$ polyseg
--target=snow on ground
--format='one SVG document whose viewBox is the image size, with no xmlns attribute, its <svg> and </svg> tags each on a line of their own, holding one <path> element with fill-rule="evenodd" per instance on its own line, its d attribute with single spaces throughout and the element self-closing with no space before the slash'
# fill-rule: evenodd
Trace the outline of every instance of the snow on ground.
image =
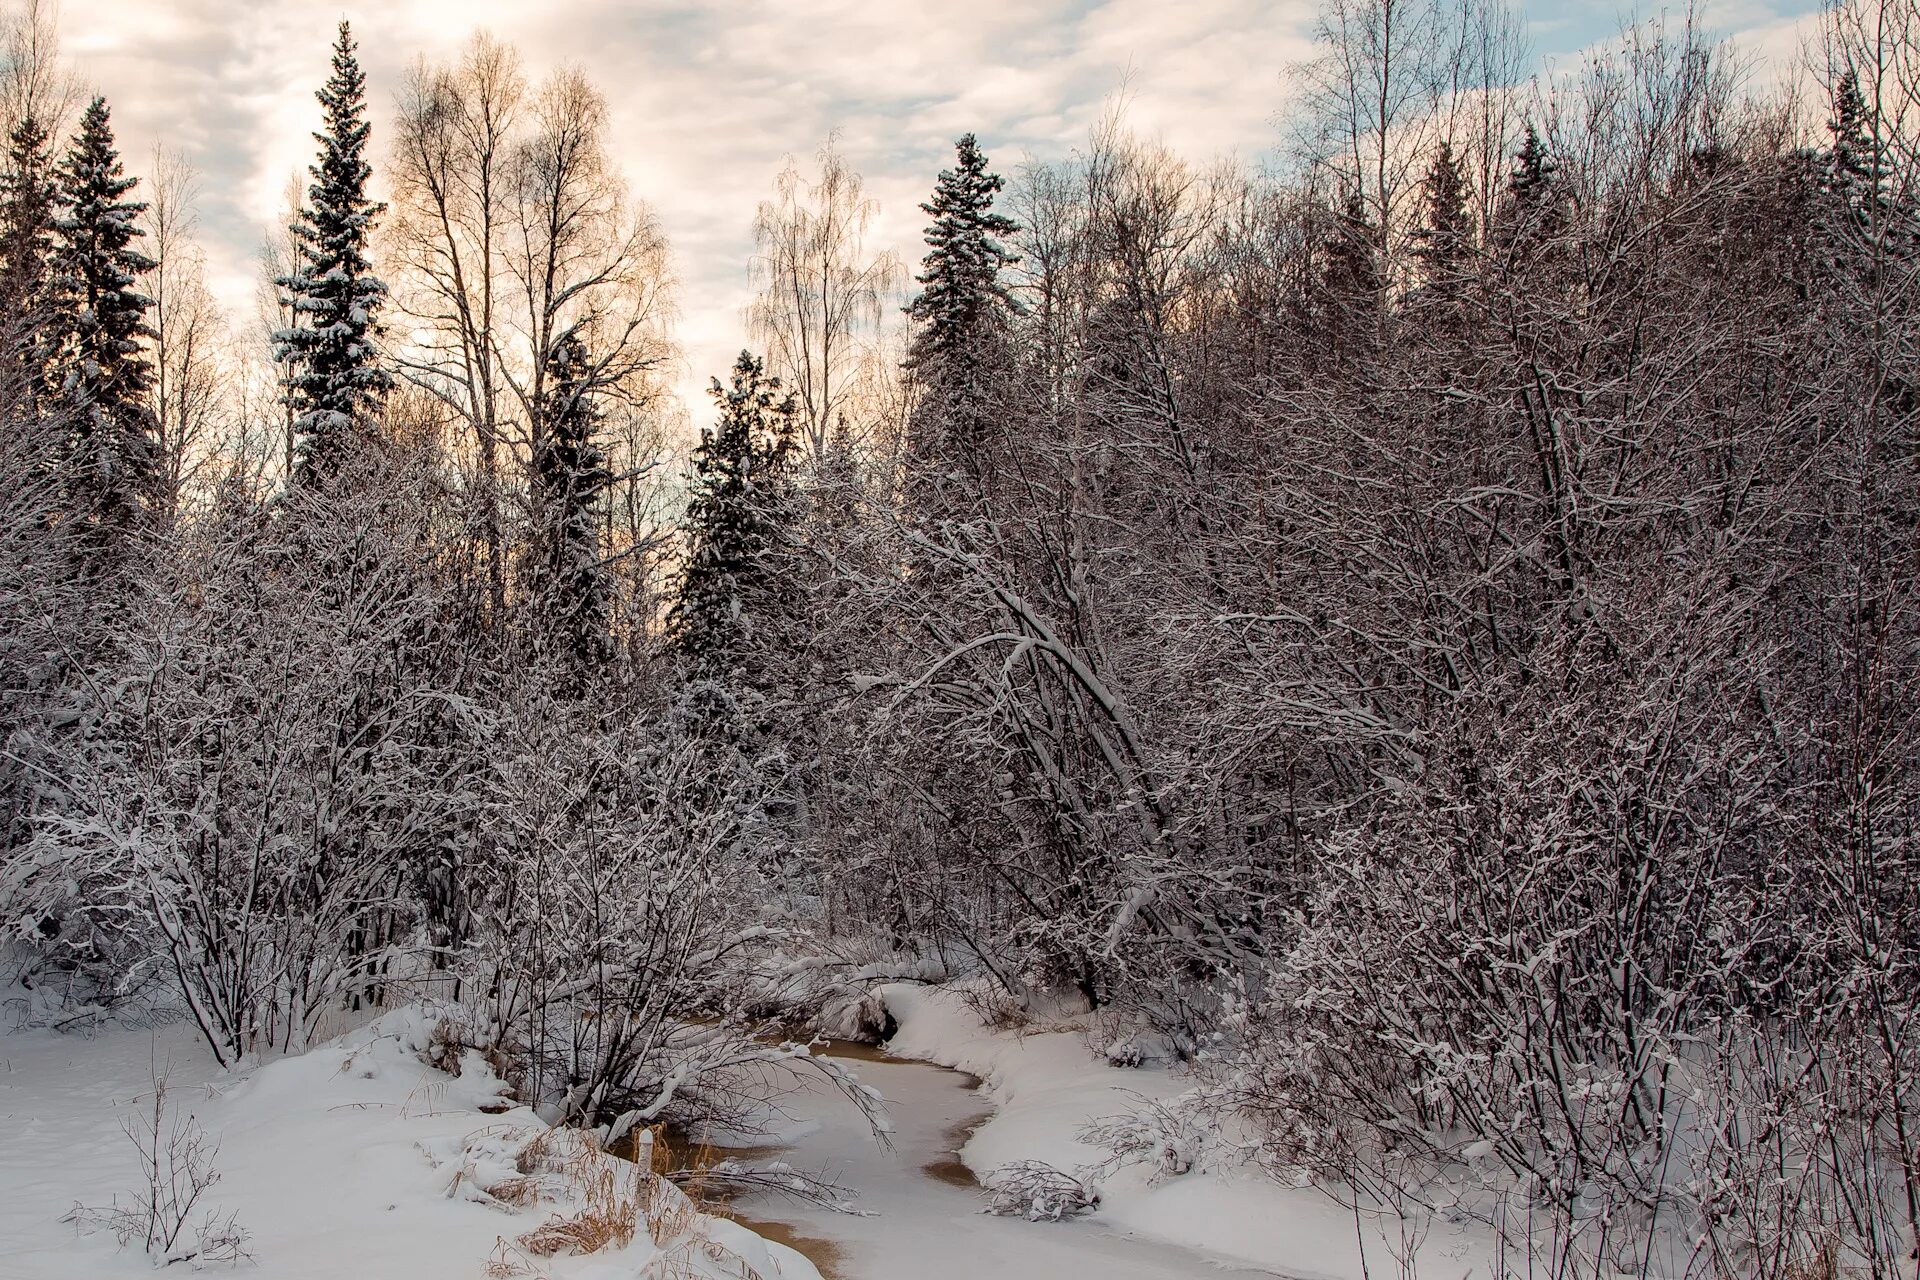
<svg viewBox="0 0 1920 1280">
<path fill-rule="evenodd" d="M 1070 1172 L 1099 1164 L 1107 1153 L 1080 1139 L 1088 1122 L 1143 1109 L 1143 1100 L 1168 1102 L 1190 1087 L 1179 1073 L 1163 1068 L 1121 1068 L 1095 1056 L 1081 1027 L 1023 1033 L 989 1029 L 953 989 L 898 984 L 884 988 L 883 995 L 900 1028 L 887 1046 L 890 1053 L 958 1068 L 981 1078 L 994 1111 L 961 1150 L 961 1159 L 981 1177 L 1017 1161 L 1040 1161 Z M 1136 1165 L 1101 1179 L 1102 1204 L 1092 1218 L 1115 1230 L 1232 1259 L 1274 1273 L 1317 1280 L 1365 1280 L 1366 1275 L 1400 1274 L 1401 1224 L 1396 1220 L 1356 1216 L 1317 1189 L 1281 1186 L 1254 1168 L 1206 1168 L 1157 1179 Z M 1425 1224 L 1415 1255 L 1422 1280 L 1489 1276 L 1489 1244 L 1465 1230 L 1440 1221 Z"/>
<path fill-rule="evenodd" d="M 809 1172 L 825 1173 L 854 1193 L 863 1216 L 850 1216 L 789 1199 L 755 1196 L 736 1205 L 744 1218 L 762 1231 L 787 1227 L 833 1280 L 1232 1280 L 1272 1274 L 1234 1266 L 1219 1256 L 1139 1238 L 1098 1214 L 1056 1223 L 983 1215 L 984 1196 L 954 1167 L 953 1152 L 965 1139 L 965 1131 L 988 1116 L 991 1106 L 969 1076 L 921 1062 L 872 1060 L 864 1056 L 846 1061 L 865 1085 L 879 1089 L 890 1107 L 895 1128 L 890 1149 L 876 1144 L 863 1120 L 831 1088 L 817 1081 L 784 1103 L 792 1126 L 780 1135 L 791 1146 L 778 1157 Z"/>
<path fill-rule="evenodd" d="M 737 1205 L 747 1226 L 701 1215 L 668 1187 L 653 1208 L 662 1247 L 643 1229 L 623 1251 L 548 1258 L 513 1246 L 525 1234 L 577 1211 L 582 1174 L 617 1164 L 502 1101 L 500 1082 L 470 1054 L 456 1078 L 420 1061 L 429 1019 L 417 1010 L 399 1011 L 301 1056 L 229 1073 L 217 1069 L 189 1026 L 0 1034 L 0 1280 L 107 1280 L 152 1272 L 145 1254 L 60 1221 L 77 1204 L 101 1206 L 139 1185 L 138 1152 L 121 1127 L 152 1095 L 155 1070 L 168 1072 L 177 1114 L 192 1114 L 219 1143 L 210 1204 L 248 1229 L 254 1261 L 239 1273 L 279 1280 L 477 1280 L 504 1257 L 553 1280 L 641 1280 L 658 1275 L 739 1276 L 742 1262 L 770 1280 L 1105 1280 L 1208 1280 L 1224 1276 L 1278 1275 L 1306 1280 L 1364 1280 L 1360 1236 L 1375 1274 L 1402 1273 L 1382 1222 L 1362 1222 L 1313 1189 L 1285 1187 L 1221 1159 L 1157 1181 L 1138 1166 L 1103 1175 L 1099 1211 L 1058 1224 L 982 1215 L 983 1195 L 954 1164 L 954 1150 L 976 1174 L 1035 1159 L 1072 1172 L 1100 1164 L 1106 1153 L 1081 1138 L 1086 1123 L 1176 1098 L 1188 1085 L 1175 1070 L 1110 1066 L 1074 1025 L 1026 1033 L 988 1029 L 954 991 L 900 983 L 883 991 L 899 1030 L 882 1059 L 847 1063 L 889 1100 L 895 1128 L 891 1149 L 878 1145 L 860 1114 L 820 1080 L 783 1104 L 780 1159 L 831 1177 L 856 1197 L 866 1217 L 758 1195 Z M 1485 1244 L 1441 1223 L 1419 1245 L 1418 1270 L 1425 1280 L 1487 1275 Z"/>
<path fill-rule="evenodd" d="M 153 1274 L 138 1244 L 122 1252 L 109 1234 L 80 1235 L 59 1220 L 78 1204 L 101 1206 L 139 1186 L 138 1152 L 121 1125 L 152 1099 L 155 1067 L 169 1065 L 175 1114 L 194 1116 L 219 1145 L 209 1203 L 247 1229 L 254 1260 L 237 1273 L 269 1280 L 477 1280 L 516 1238 L 550 1221 L 567 1219 L 576 1204 L 535 1200 L 537 1189 L 564 1197 L 572 1186 L 562 1164 L 600 1161 L 631 1178 L 633 1166 L 567 1146 L 544 1164 L 517 1157 L 545 1128 L 528 1109 L 502 1109 L 500 1082 L 472 1055 L 457 1078 L 425 1066 L 415 1054 L 428 1026 L 420 1012 L 406 1009 L 303 1055 L 232 1073 L 217 1070 L 190 1027 L 178 1024 L 149 1032 L 107 1026 L 86 1034 L 31 1029 L 0 1036 L 0 1280 L 81 1280 Z M 514 1255 L 554 1280 L 646 1280 L 658 1276 L 738 1277 L 742 1261 L 769 1280 L 820 1280 L 803 1256 L 732 1224 L 697 1214 L 669 1187 L 654 1207 L 671 1209 L 660 1248 L 643 1229 L 626 1249 L 583 1257 Z M 519 1208 L 486 1194 L 529 1168 L 544 1185 L 519 1187 Z"/>
</svg>

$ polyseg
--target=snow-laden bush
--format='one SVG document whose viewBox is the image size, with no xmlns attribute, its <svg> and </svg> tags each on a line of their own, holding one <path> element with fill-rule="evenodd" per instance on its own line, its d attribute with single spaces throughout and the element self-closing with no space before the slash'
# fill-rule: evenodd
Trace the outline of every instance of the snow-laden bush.
<svg viewBox="0 0 1920 1280">
<path fill-rule="evenodd" d="M 754 792 L 714 763 L 715 750 L 673 717 L 565 707 L 531 693 L 511 701 L 489 741 L 480 845 L 457 867 L 455 893 L 463 914 L 454 972 L 461 987 L 459 1036 L 492 1055 L 520 1096 L 557 1122 L 598 1126 L 606 1142 L 651 1123 L 712 1124 L 751 1131 L 763 1102 L 792 1086 L 796 1071 L 826 1071 L 855 1103 L 878 1118 L 877 1099 L 800 1044 L 783 1041 L 750 1015 L 778 936 L 755 920 L 771 887 L 760 875 L 763 826 Z"/>
<path fill-rule="evenodd" d="M 1911 871 L 1898 838 L 1859 843 L 1804 808 L 1752 802 L 1806 764 L 1788 738 L 1739 727 L 1722 678 L 1762 659 L 1735 627 L 1697 620 L 1688 601 L 1654 592 L 1643 634 L 1687 636 L 1618 655 L 1607 679 L 1489 689 L 1461 701 L 1448 762 L 1434 761 L 1422 786 L 1327 838 L 1324 875 L 1295 944 L 1233 1017 L 1231 1041 L 1201 1061 L 1208 1096 L 1224 1119 L 1251 1119 L 1277 1172 L 1311 1177 L 1364 1204 L 1463 1215 L 1489 1223 L 1513 1254 L 1564 1275 L 1781 1275 L 1831 1256 L 1868 1274 L 1912 1249 L 1920 1045 L 1910 954 L 1883 939 L 1912 936 Z M 1551 651 L 1571 670 L 1597 638 L 1571 638 Z"/>
<path fill-rule="evenodd" d="M 1109 1171 L 1131 1164 L 1145 1168 L 1150 1182 L 1187 1174 L 1201 1164 L 1214 1141 L 1218 1119 L 1191 1093 L 1164 1102 L 1133 1094 L 1134 1107 L 1125 1113 L 1095 1119 L 1082 1129 L 1081 1140 L 1112 1153 L 1104 1167 Z"/>
<path fill-rule="evenodd" d="M 1095 1210 L 1100 1204 L 1100 1191 L 1087 1182 L 1052 1165 L 1037 1161 L 1017 1161 L 992 1171 L 982 1182 L 988 1193 L 987 1212 L 995 1215 L 1024 1217 L 1031 1221 L 1059 1221 Z"/>
<path fill-rule="evenodd" d="M 123 1120 L 123 1129 L 137 1151 L 142 1181 L 122 1202 L 118 1197 L 108 1206 L 77 1206 L 65 1218 L 80 1230 L 112 1233 L 123 1248 L 138 1244 L 157 1267 L 185 1263 L 195 1268 L 236 1265 L 250 1259 L 248 1233 L 233 1213 L 222 1213 L 208 1203 L 208 1192 L 221 1180 L 216 1165 L 218 1145 L 191 1114 L 183 1114 L 171 1105 L 169 1083 L 164 1072 L 156 1070 L 151 1096 L 140 1101 L 138 1110 Z"/>
<path fill-rule="evenodd" d="M 305 494 L 272 511 L 224 512 L 180 531 L 137 584 L 138 609 L 73 694 L 68 727 L 46 743 L 47 790 L 30 844 L 12 855 L 0 880 L 0 913 L 34 926 L 38 942 L 62 962 L 87 970 L 107 994 L 126 992 L 159 974 L 182 1000 L 222 1063 L 264 1047 L 305 1048 L 322 1017 L 345 1002 L 374 994 L 395 957 L 436 914 L 430 889 L 474 822 L 471 706 L 451 692 L 441 665 L 443 630 L 420 474 L 396 467 L 379 469 L 364 487 Z"/>
</svg>

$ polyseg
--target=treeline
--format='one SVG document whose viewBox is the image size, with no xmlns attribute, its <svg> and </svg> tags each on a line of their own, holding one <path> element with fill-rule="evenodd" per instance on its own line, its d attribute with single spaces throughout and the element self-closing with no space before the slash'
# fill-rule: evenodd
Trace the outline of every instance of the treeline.
<svg viewBox="0 0 1920 1280">
<path fill-rule="evenodd" d="M 181 999 L 223 1059 L 308 1043 L 341 1009 L 424 991 L 448 1002 L 447 1043 L 496 1053 L 526 1098 L 611 1135 L 650 1120 L 742 1115 L 768 1066 L 767 1025 L 860 1016 L 865 986 L 884 977 L 983 978 L 1008 1017 L 1064 997 L 1099 1012 L 1127 1052 L 1191 1059 L 1197 1093 L 1115 1141 L 1134 1154 L 1192 1147 L 1154 1124 L 1249 1136 L 1257 1160 L 1373 1210 L 1481 1221 L 1516 1275 L 1904 1276 L 1920 1238 L 1920 862 L 1916 273 L 1920 7 L 1894 0 L 1824 14 L 1806 100 L 1751 91 L 1695 28 L 1636 27 L 1571 73 L 1528 83 L 1512 17 L 1492 6 L 1331 0 L 1300 83 L 1293 160 L 1273 176 L 1196 166 L 1109 120 L 1073 159 L 1001 178 L 971 135 L 932 189 L 926 254 L 911 275 L 865 243 L 873 206 L 831 146 L 758 209 L 750 336 L 684 474 L 669 462 L 667 246 L 607 155 L 604 100 L 575 72 L 530 86 L 512 49 L 484 38 L 402 85 L 384 209 L 370 200 L 364 80 L 341 28 L 316 163 L 273 288 L 276 397 L 215 381 L 262 422 L 221 445 L 170 446 L 133 203 L 98 104 L 55 165 L 47 123 L 18 110 L 0 229 L 10 307 L 0 579 L 10 822 L 0 895 L 37 992 L 104 1004 L 158 987 Z"/>
</svg>

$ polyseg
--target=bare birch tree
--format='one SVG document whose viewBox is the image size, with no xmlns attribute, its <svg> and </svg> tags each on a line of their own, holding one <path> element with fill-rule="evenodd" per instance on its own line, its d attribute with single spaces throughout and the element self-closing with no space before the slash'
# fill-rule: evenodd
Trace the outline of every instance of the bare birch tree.
<svg viewBox="0 0 1920 1280">
<path fill-rule="evenodd" d="M 481 33 L 452 66 L 416 66 L 401 94 L 394 158 L 395 214 L 388 236 L 397 261 L 396 298 L 412 329 L 397 355 L 401 373 L 444 405 L 461 429 L 473 522 L 484 545 L 489 609 L 497 624 L 515 593 L 515 561 L 523 521 L 538 527 L 548 514 L 534 475 L 553 402 L 546 382 L 560 352 L 577 338 L 586 361 L 569 380 L 570 394 L 615 406 L 625 415 L 656 413 L 663 393 L 660 376 L 670 358 L 671 280 L 666 243 L 651 212 L 631 197 L 608 149 L 606 100 L 578 69 L 565 68 L 530 88 L 516 50 Z"/>
<path fill-rule="evenodd" d="M 809 180 L 791 159 L 775 180 L 773 198 L 760 203 L 753 222 L 756 251 L 753 274 L 759 293 L 747 311 L 750 332 L 766 351 L 769 368 L 799 400 L 802 433 L 815 466 L 856 427 L 847 418 L 858 400 L 863 374 L 887 307 L 900 287 L 902 271 L 892 252 L 870 253 L 865 242 L 878 208 L 865 194 L 861 178 L 848 165 L 831 138 L 817 154 L 818 176 Z"/>
<path fill-rule="evenodd" d="M 152 300 L 153 360 L 152 407 L 159 430 L 166 508 L 170 514 L 201 481 L 223 442 L 228 407 L 224 393 L 229 383 L 227 336 L 220 310 L 205 282 L 205 256 L 197 241 L 197 179 L 177 152 L 157 147 L 145 222 L 154 268 L 147 278 L 147 291 Z"/>
</svg>

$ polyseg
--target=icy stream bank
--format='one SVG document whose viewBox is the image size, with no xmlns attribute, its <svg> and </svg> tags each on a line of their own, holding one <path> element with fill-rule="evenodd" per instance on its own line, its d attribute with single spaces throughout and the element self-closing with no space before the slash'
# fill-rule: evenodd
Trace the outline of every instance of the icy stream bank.
<svg viewBox="0 0 1920 1280">
<path fill-rule="evenodd" d="M 825 1085 L 815 1084 L 783 1103 L 783 1158 L 812 1172 L 823 1172 L 852 1192 L 869 1216 L 855 1217 L 766 1195 L 743 1199 L 736 1206 L 738 1219 L 755 1231 L 804 1251 L 830 1280 L 1039 1280 L 1175 1280 L 1280 1274 L 1233 1266 L 1213 1256 L 1128 1235 L 1094 1217 L 1061 1223 L 1036 1223 L 981 1214 L 983 1200 L 957 1151 L 994 1110 L 974 1076 L 853 1046 L 834 1046 L 830 1052 L 849 1058 L 862 1083 L 880 1089 L 896 1124 L 892 1151 L 880 1148 L 858 1116 Z"/>
</svg>

